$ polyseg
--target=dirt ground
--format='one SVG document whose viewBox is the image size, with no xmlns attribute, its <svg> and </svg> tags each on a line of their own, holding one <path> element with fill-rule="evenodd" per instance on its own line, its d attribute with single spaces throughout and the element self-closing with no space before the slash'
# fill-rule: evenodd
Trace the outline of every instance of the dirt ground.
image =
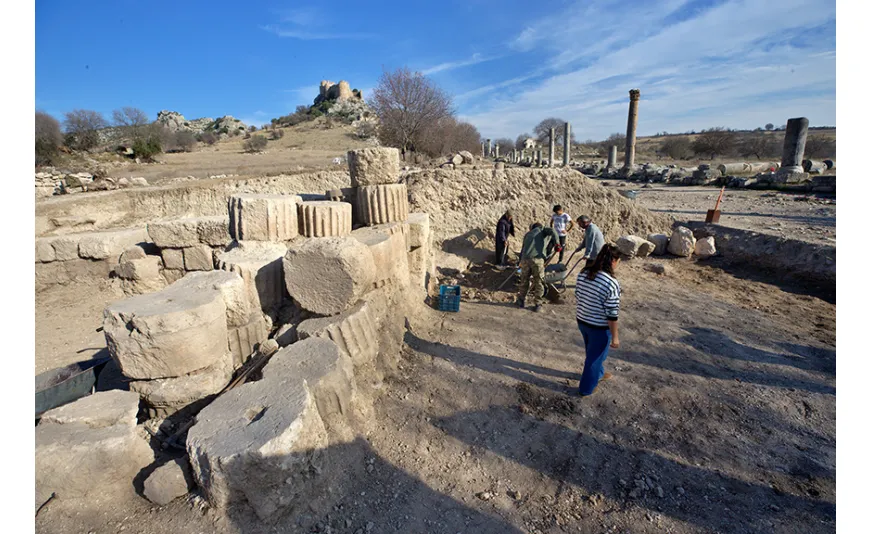
<svg viewBox="0 0 870 534">
<path fill-rule="evenodd" d="M 563 303 L 548 305 L 538 314 L 508 305 L 512 292 L 490 292 L 508 273 L 477 265 L 460 283 L 475 295 L 455 314 L 427 310 L 406 335 L 398 373 L 387 381 L 375 403 L 375 415 L 352 447 L 367 460 L 347 466 L 347 477 L 331 487 L 329 513 L 306 511 L 274 525 L 220 519 L 198 498 L 179 499 L 162 508 L 139 498 L 125 504 L 109 498 L 96 514 L 60 500 L 49 503 L 35 519 L 38 532 L 150 533 L 205 532 L 322 532 L 345 533 L 396 532 L 673 532 L 833 532 L 835 528 L 835 305 L 790 287 L 782 287 L 721 270 L 715 260 L 706 262 L 672 258 L 626 262 L 617 273 L 622 285 L 621 348 L 612 351 L 605 366 L 615 375 L 587 399 L 574 395 L 583 359 L 582 341 L 573 318 L 573 296 L 569 287 Z M 74 306 L 76 292 L 70 286 L 37 302 L 38 314 L 52 303 L 69 326 L 92 327 L 96 321 L 90 313 L 109 293 L 95 293 L 92 304 Z M 643 268 L 653 261 L 666 264 L 668 273 L 656 276 Z M 39 348 L 37 368 L 43 358 L 47 345 Z"/>
<path fill-rule="evenodd" d="M 720 208 L 722 213 L 719 224 L 724 226 L 828 245 L 834 244 L 836 240 L 836 199 L 828 195 L 799 194 L 782 192 L 726 189 Z M 670 214 L 679 221 L 704 221 L 708 209 L 714 208 L 720 189 L 713 187 L 691 187 L 656 185 L 647 189 L 638 184 L 609 179 L 605 181 L 615 187 L 638 191 L 636 202 L 641 206 L 656 212 Z"/>
</svg>

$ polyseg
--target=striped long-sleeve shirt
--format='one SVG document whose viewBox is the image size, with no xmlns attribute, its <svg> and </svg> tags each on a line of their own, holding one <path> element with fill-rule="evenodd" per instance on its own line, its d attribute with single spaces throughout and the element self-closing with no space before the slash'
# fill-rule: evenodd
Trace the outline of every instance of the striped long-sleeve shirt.
<svg viewBox="0 0 870 534">
<path fill-rule="evenodd" d="M 575 295 L 576 299 L 576 315 L 577 319 L 589 325 L 604 328 L 608 327 L 608 320 L 618 320 L 621 288 L 618 281 L 606 272 L 599 271 L 591 281 L 588 277 L 586 271 L 582 271 L 578 276 L 576 283 Z"/>
</svg>

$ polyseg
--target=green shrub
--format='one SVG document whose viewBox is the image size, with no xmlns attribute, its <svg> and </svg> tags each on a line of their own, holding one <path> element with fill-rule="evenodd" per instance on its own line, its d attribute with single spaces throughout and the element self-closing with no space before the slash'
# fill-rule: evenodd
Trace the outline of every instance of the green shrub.
<svg viewBox="0 0 870 534">
<path fill-rule="evenodd" d="M 134 157 L 138 158 L 144 161 L 153 161 L 154 156 L 162 152 L 162 147 L 159 135 L 152 134 L 145 136 L 139 137 L 135 139 L 132 148 L 134 153 Z"/>
<path fill-rule="evenodd" d="M 261 151 L 265 148 L 267 144 L 267 140 L 264 136 L 260 135 L 253 135 L 250 139 L 246 140 L 244 144 L 244 148 L 245 152 L 252 153 Z"/>
</svg>

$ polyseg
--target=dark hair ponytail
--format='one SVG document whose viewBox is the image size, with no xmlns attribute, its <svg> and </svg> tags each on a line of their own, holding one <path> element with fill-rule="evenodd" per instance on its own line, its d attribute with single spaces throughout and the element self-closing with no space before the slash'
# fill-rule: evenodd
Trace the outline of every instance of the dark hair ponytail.
<svg viewBox="0 0 870 534">
<path fill-rule="evenodd" d="M 614 275 L 613 268 L 613 263 L 622 257 L 619 251 L 614 245 L 608 243 L 603 246 L 592 263 L 584 269 L 587 273 L 587 278 L 593 280 L 599 271 L 603 271 L 612 276 Z"/>
</svg>

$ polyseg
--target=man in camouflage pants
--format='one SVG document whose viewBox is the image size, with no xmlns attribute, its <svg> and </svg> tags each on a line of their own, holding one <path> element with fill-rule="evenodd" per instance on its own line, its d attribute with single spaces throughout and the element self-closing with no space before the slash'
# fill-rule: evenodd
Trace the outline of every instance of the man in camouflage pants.
<svg viewBox="0 0 870 534">
<path fill-rule="evenodd" d="M 551 255 L 554 248 L 558 251 L 560 246 L 558 236 L 552 228 L 544 226 L 540 223 L 534 223 L 523 239 L 520 267 L 521 271 L 519 295 L 516 304 L 524 308 L 530 282 L 532 295 L 531 310 L 536 312 L 540 311 L 543 300 L 544 288 L 543 284 L 544 264 L 547 258 Z"/>
</svg>

